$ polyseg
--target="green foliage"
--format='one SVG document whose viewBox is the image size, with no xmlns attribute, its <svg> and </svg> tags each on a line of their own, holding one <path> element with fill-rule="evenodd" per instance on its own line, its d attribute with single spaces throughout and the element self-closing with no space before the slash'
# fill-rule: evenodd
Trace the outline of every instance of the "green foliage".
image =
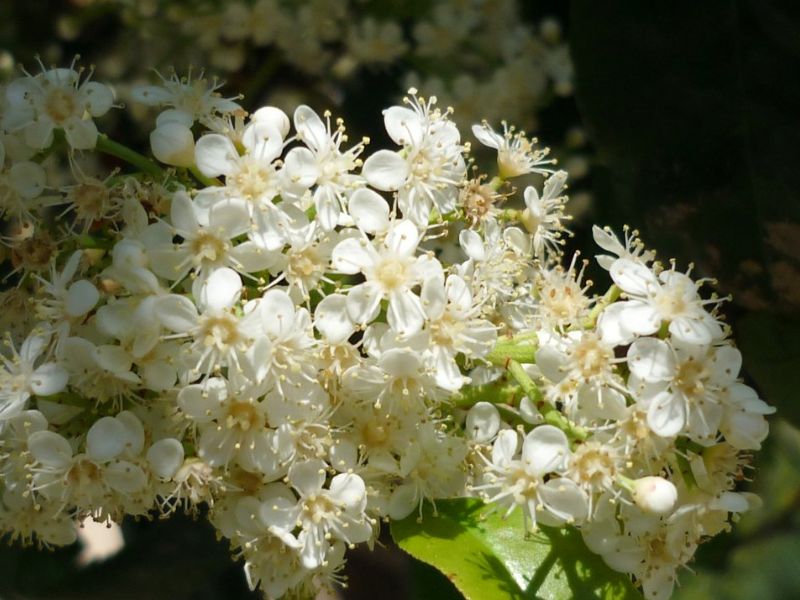
<svg viewBox="0 0 800 600">
<path fill-rule="evenodd" d="M 401 548 L 416 558 L 438 568 L 468 600 L 513 599 L 583 599 L 624 600 L 642 598 L 627 577 L 608 568 L 599 557 L 589 552 L 577 531 L 570 528 L 561 529 L 543 528 L 537 533 L 525 536 L 520 511 L 505 520 L 498 511 L 489 514 L 484 504 L 477 499 L 456 499 L 436 502 L 436 514 L 431 506 L 425 504 L 421 522 L 416 513 L 403 520 L 392 523 L 391 531 L 394 539 Z"/>
</svg>

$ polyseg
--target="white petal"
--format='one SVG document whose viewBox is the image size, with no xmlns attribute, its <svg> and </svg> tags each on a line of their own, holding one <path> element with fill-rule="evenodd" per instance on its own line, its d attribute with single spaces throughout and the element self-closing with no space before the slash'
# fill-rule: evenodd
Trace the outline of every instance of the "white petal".
<svg viewBox="0 0 800 600">
<path fill-rule="evenodd" d="M 112 107 L 114 100 L 114 96 L 112 90 L 108 86 L 96 81 L 90 81 L 82 85 L 81 91 L 87 103 L 87 111 L 94 117 L 98 117 L 104 115 Z"/>
<path fill-rule="evenodd" d="M 171 438 L 165 438 L 154 443 L 147 451 L 147 459 L 155 475 L 163 479 L 171 479 L 182 465 L 184 460 L 184 450 L 182 445 L 177 439 Z"/>
<path fill-rule="evenodd" d="M 588 504 L 585 494 L 576 483 L 569 479 L 563 478 L 552 478 L 537 489 L 542 502 L 551 515 L 561 522 L 580 524 L 588 517 Z"/>
<path fill-rule="evenodd" d="M 191 199 L 186 192 L 180 191 L 175 193 L 172 199 L 170 210 L 170 217 L 172 224 L 176 229 L 184 234 L 192 234 L 197 231 L 200 227 L 195 207 Z"/>
<path fill-rule="evenodd" d="M 679 433 L 684 427 L 686 423 L 686 414 L 684 400 L 679 396 L 667 391 L 663 391 L 658 394 L 652 399 L 647 415 L 647 419 L 648 425 L 653 432 L 662 437 L 671 437 Z"/>
<path fill-rule="evenodd" d="M 482 125 L 472 124 L 472 132 L 476 139 L 482 144 L 490 148 L 497 149 L 501 147 L 504 142 L 504 138 L 493 130 L 488 124 Z"/>
<path fill-rule="evenodd" d="M 303 188 L 310 188 L 317 180 L 320 175 L 320 171 L 314 155 L 309 149 L 301 147 L 296 147 L 289 151 L 285 158 L 284 165 L 285 165 L 283 173 L 290 178 L 292 183 Z"/>
<path fill-rule="evenodd" d="M 196 326 L 198 321 L 198 313 L 196 307 L 189 298 L 175 294 L 171 294 L 158 299 L 155 311 L 157 317 L 163 326 L 172 331 L 182 333 L 188 332 Z"/>
<path fill-rule="evenodd" d="M 459 241 L 462 248 L 469 258 L 478 261 L 486 260 L 486 252 L 483 241 L 478 233 L 470 229 L 463 229 L 459 235 Z"/>
<path fill-rule="evenodd" d="M 211 207 L 208 213 L 208 228 L 214 235 L 221 239 L 232 239 L 250 230 L 250 211 L 246 202 L 241 200 L 228 199 L 216 203 Z"/>
<path fill-rule="evenodd" d="M 320 333 L 332 344 L 339 344 L 344 342 L 353 334 L 355 327 L 347 312 L 347 297 L 342 294 L 330 294 L 320 301 L 315 310 L 315 326 Z"/>
<path fill-rule="evenodd" d="M 219 311 L 232 307 L 238 300 L 240 296 L 242 288 L 241 278 L 237 272 L 225 266 L 214 271 L 202 285 L 198 300 L 200 304 L 208 309 Z"/>
<path fill-rule="evenodd" d="M 414 254 L 418 245 L 420 238 L 420 233 L 413 221 L 403 220 L 398 222 L 392 227 L 387 236 L 385 243 L 387 247 L 400 256 L 410 256 Z"/>
<path fill-rule="evenodd" d="M 379 150 L 367 158 L 362 168 L 362 175 L 372 187 L 382 191 L 394 191 L 399 189 L 407 179 L 409 171 L 408 163 L 405 159 L 396 153 L 388 150 Z"/>
<path fill-rule="evenodd" d="M 294 124 L 299 136 L 300 140 L 313 149 L 318 151 L 326 147 L 329 138 L 326 125 L 322 121 L 315 111 L 306 105 L 299 105 L 294 113 Z"/>
<path fill-rule="evenodd" d="M 377 285 L 368 282 L 355 286 L 348 291 L 346 304 L 347 312 L 351 320 L 356 323 L 362 325 L 366 325 L 378 316 L 382 294 Z"/>
<path fill-rule="evenodd" d="M 340 474 L 333 477 L 330 484 L 330 498 L 337 504 L 344 507 L 347 510 L 363 511 L 366 504 L 366 488 L 364 482 L 360 476 L 353 474 Z"/>
<path fill-rule="evenodd" d="M 488 402 L 482 401 L 477 403 L 468 411 L 465 426 L 465 431 L 469 437 L 476 442 L 481 444 L 490 442 L 498 432 L 500 427 L 501 421 L 499 413 L 496 407 Z"/>
<path fill-rule="evenodd" d="M 646 382 L 653 382 L 669 380 L 675 375 L 676 369 L 674 354 L 669 345 L 660 339 L 648 338 L 638 338 L 630 347 L 627 355 L 629 370 Z"/>
<path fill-rule="evenodd" d="M 362 271 L 375 263 L 377 259 L 376 251 L 363 240 L 358 238 L 346 238 L 340 242 L 333 250 L 331 260 L 333 268 L 342 273 L 349 274 L 354 274 Z"/>
<path fill-rule="evenodd" d="M 384 122 L 387 132 L 394 142 L 400 145 L 420 145 L 424 134 L 424 127 L 422 118 L 414 111 L 408 108 L 400 106 L 394 106 L 384 110 Z"/>
<path fill-rule="evenodd" d="M 34 162 L 24 161 L 13 164 L 8 171 L 8 180 L 12 186 L 23 199 L 32 199 L 38 197 L 42 192 L 46 184 L 46 173 L 42 167 Z"/>
<path fill-rule="evenodd" d="M 294 303 L 287 293 L 280 289 L 273 289 L 266 292 L 263 297 L 259 309 L 261 314 L 262 322 L 266 332 L 273 338 L 283 338 L 290 334 L 295 324 L 295 316 L 296 308 Z"/>
<path fill-rule="evenodd" d="M 112 417 L 107 416 L 101 418 L 92 425 L 87 434 L 86 441 L 86 451 L 90 458 L 97 462 L 105 462 L 115 458 L 120 455 L 125 448 L 126 439 L 126 431 L 124 425 L 119 421 Z"/>
<path fill-rule="evenodd" d="M 227 396 L 227 388 L 224 380 L 212 377 L 202 384 L 192 384 L 181 389 L 177 396 L 177 402 L 182 411 L 193 421 L 200 423 L 206 423 L 212 421 L 219 412 L 222 404 Z"/>
<path fill-rule="evenodd" d="M 288 470 L 288 478 L 291 485 L 303 496 L 307 497 L 319 493 L 326 479 L 326 464 L 321 460 L 312 459 L 304 461 L 297 462 Z"/>
<path fill-rule="evenodd" d="M 59 469 L 65 469 L 70 463 L 73 455 L 71 446 L 65 438 L 55 432 L 47 431 L 38 431 L 33 433 L 29 436 L 27 441 L 28 449 L 35 460 L 48 467 Z"/>
<path fill-rule="evenodd" d="M 522 460 L 527 471 L 538 477 L 562 469 L 570 452 L 568 441 L 564 432 L 551 425 L 540 425 L 526 435 L 522 450 Z"/>
<path fill-rule="evenodd" d="M 195 146 L 195 158 L 198 169 L 206 176 L 215 177 L 234 173 L 237 169 L 240 158 L 231 140 L 223 135 L 212 133 L 200 137 Z"/>
<path fill-rule="evenodd" d="M 65 311 L 67 315 L 74 318 L 82 316 L 88 313 L 97 303 L 100 297 L 98 290 L 92 283 L 87 280 L 79 280 L 71 285 L 68 289 L 65 306 Z"/>
<path fill-rule="evenodd" d="M 360 188 L 352 193 L 348 202 L 348 207 L 349 213 L 357 227 L 363 231 L 370 234 L 382 233 L 388 229 L 389 225 L 389 205 L 384 198 L 374 191 L 368 188 Z"/>
<path fill-rule="evenodd" d="M 67 120 L 64 124 L 64 130 L 66 139 L 70 146 L 75 149 L 91 149 L 96 146 L 98 131 L 94 122 L 90 119 L 83 120 L 76 117 Z"/>
<path fill-rule="evenodd" d="M 125 450 L 131 455 L 136 456 L 140 454 L 144 448 L 145 434 L 142 423 L 136 415 L 130 411 L 122 411 L 115 417 L 125 426 Z"/>
<path fill-rule="evenodd" d="M 250 120 L 268 126 L 281 134 L 285 138 L 289 131 L 290 127 L 290 121 L 287 115 L 279 108 L 271 106 L 266 106 L 258 109 L 250 116 Z"/>
<path fill-rule="evenodd" d="M 622 258 L 615 261 L 612 266 L 610 272 L 611 276 L 614 281 L 623 291 L 642 296 L 648 295 L 658 289 L 659 285 L 656 277 L 650 268 L 641 263 L 626 258 Z"/>
<path fill-rule="evenodd" d="M 423 281 L 420 297 L 423 308 L 428 319 L 434 321 L 440 319 L 444 313 L 447 301 L 445 290 L 445 283 L 443 277 L 434 277 Z"/>
<path fill-rule="evenodd" d="M 492 464 L 501 467 L 507 466 L 514 458 L 519 444 L 519 437 L 517 432 L 512 429 L 504 429 L 498 433 L 492 448 Z"/>
<path fill-rule="evenodd" d="M 59 393 L 65 389 L 69 378 L 65 369 L 55 363 L 45 363 L 36 369 L 31 377 L 30 384 L 31 391 L 38 396 L 47 396 Z"/>
<path fill-rule="evenodd" d="M 392 292 L 389 297 L 389 304 L 387 314 L 387 320 L 391 327 L 402 336 L 412 335 L 421 330 L 424 323 L 424 314 L 420 300 L 418 296 L 409 290 L 404 290 Z"/>
<path fill-rule="evenodd" d="M 106 467 L 103 472 L 103 477 L 110 487 L 119 492 L 125 494 L 131 494 L 137 492 L 145 487 L 147 483 L 147 477 L 141 467 L 133 463 L 126 461 L 115 461 Z"/>
<path fill-rule="evenodd" d="M 410 515 L 418 505 L 419 499 L 416 485 L 412 484 L 404 484 L 394 490 L 389 500 L 388 515 L 392 520 L 401 520 Z"/>
</svg>

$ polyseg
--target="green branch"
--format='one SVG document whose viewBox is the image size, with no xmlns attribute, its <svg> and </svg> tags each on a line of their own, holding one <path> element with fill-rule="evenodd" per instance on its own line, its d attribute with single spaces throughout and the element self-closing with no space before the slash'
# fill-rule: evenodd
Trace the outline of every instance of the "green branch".
<svg viewBox="0 0 800 600">
<path fill-rule="evenodd" d="M 109 138 L 104 134 L 100 134 L 97 139 L 96 150 L 103 153 L 120 159 L 134 166 L 140 171 L 149 175 L 154 179 L 164 182 L 169 178 L 168 173 L 152 160 L 141 154 Z"/>
<path fill-rule="evenodd" d="M 545 401 L 541 392 L 520 363 L 514 360 L 509 360 L 506 369 L 519 384 L 523 391 L 541 412 L 544 422 L 560 429 L 571 438 L 577 441 L 584 441 L 588 436 L 588 432 L 583 428 L 570 421 L 555 407 Z"/>
</svg>

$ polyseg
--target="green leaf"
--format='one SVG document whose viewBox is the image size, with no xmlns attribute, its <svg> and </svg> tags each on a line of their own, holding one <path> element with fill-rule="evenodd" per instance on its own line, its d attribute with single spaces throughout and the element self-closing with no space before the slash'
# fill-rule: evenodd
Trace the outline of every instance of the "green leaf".
<svg viewBox="0 0 800 600">
<path fill-rule="evenodd" d="M 626 576 L 612 570 L 586 548 L 579 533 L 571 528 L 558 529 L 543 528 L 536 534 L 525 536 L 520 511 L 504 520 L 499 512 L 489 514 L 486 506 L 477 499 L 456 499 L 436 502 L 437 514 L 426 503 L 421 522 L 415 514 L 403 520 L 392 522 L 391 531 L 395 542 L 412 556 L 437 568 L 449 579 L 468 600 L 483 600 L 496 598 L 557 600 L 570 598 L 614 600 L 642 599 Z"/>
</svg>

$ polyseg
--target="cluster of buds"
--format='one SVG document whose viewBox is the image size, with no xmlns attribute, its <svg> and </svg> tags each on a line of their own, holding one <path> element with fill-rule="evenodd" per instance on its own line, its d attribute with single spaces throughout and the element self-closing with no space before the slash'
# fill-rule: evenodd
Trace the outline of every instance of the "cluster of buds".
<svg viewBox="0 0 800 600">
<path fill-rule="evenodd" d="M 521 132 L 474 125 L 476 140 L 497 151 L 498 175 L 479 174 L 450 112 L 411 89 L 405 103 L 384 110 L 384 125 L 395 147 L 366 154 L 367 138 L 352 144 L 341 121 L 300 105 L 291 117 L 269 105 L 247 114 L 235 101 L 177 78 L 138 91 L 137 98 L 164 108 L 151 139 L 155 161 L 97 133 L 94 121 L 114 105 L 112 90 L 73 69 L 51 69 L 13 81 L 3 90 L 0 185 L 6 289 L 3 293 L 5 340 L 0 378 L 0 529 L 25 542 L 51 546 L 73 542 L 76 522 L 201 510 L 244 561 L 248 581 L 271 598 L 306 593 L 338 583 L 346 549 L 375 542 L 382 522 L 420 513 L 425 501 L 474 495 L 507 514 L 520 510 L 529 531 L 541 525 L 579 527 L 587 545 L 613 568 L 633 575 L 651 599 L 669 597 L 676 575 L 700 542 L 727 528 L 730 519 L 754 506 L 758 498 L 736 490 L 737 480 L 767 432 L 768 405 L 738 379 L 741 359 L 718 312 L 719 298 L 700 295 L 705 282 L 655 260 L 636 235 L 595 228 L 594 236 L 613 284 L 604 294 L 593 294 L 577 257 L 564 261 L 566 175 Z M 90 178 L 80 161 L 99 154 L 113 155 L 133 167 Z M 513 181 L 533 173 L 542 181 L 518 192 Z"/>
</svg>

